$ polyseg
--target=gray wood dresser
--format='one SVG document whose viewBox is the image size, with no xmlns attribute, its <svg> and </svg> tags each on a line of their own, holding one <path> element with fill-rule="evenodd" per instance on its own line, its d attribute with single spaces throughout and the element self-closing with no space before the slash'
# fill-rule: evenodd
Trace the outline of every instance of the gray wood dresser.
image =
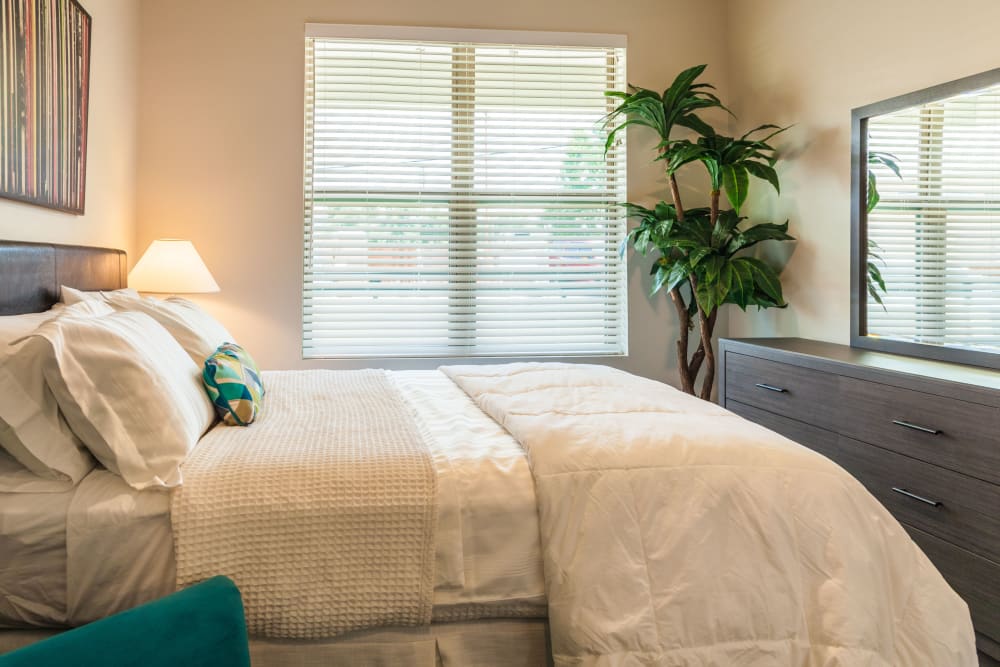
<svg viewBox="0 0 1000 667">
<path fill-rule="evenodd" d="M 726 408 L 829 457 L 855 476 L 901 523 L 971 609 L 982 664 L 1000 664 L 1000 371 L 867 351 L 829 343 L 791 338 L 720 340 L 719 401 Z"/>
</svg>

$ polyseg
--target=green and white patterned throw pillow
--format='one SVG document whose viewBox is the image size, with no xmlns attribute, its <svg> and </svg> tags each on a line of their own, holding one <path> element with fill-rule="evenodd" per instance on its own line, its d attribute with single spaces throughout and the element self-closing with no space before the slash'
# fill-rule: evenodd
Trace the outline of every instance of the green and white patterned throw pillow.
<svg viewBox="0 0 1000 667">
<path fill-rule="evenodd" d="M 259 416 L 265 391 L 261 379 L 259 368 L 250 355 L 240 346 L 234 343 L 224 343 L 204 362 L 203 379 L 206 390 L 217 412 L 226 424 L 248 426 Z"/>
</svg>

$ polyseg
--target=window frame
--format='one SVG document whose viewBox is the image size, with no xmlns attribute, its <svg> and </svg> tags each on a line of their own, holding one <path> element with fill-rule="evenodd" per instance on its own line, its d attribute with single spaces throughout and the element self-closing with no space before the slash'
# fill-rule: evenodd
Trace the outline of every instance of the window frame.
<svg viewBox="0 0 1000 667">
<path fill-rule="evenodd" d="M 473 29 L 307 23 L 305 27 L 306 44 L 311 39 L 397 40 L 435 42 L 456 46 L 464 43 L 555 47 L 587 47 L 623 50 L 627 48 L 627 36 L 617 34 L 490 30 Z M 499 359 L 615 358 L 628 356 L 628 323 L 629 317 L 627 267 L 623 261 L 619 269 L 620 294 L 622 314 L 617 333 L 619 344 L 617 351 L 596 350 L 591 352 L 529 352 L 518 350 L 479 353 L 457 347 L 436 352 L 385 352 L 339 353 L 335 351 L 310 351 L 306 329 L 308 284 L 306 273 L 309 258 L 308 241 L 304 250 L 301 301 L 301 351 L 303 360 L 344 359 L 460 359 L 464 358 Z M 311 154 L 309 118 L 304 109 L 305 169 L 311 169 Z M 304 175 L 304 208 L 312 194 L 308 176 Z M 305 239 L 310 234 L 309 213 L 303 221 Z M 620 178 L 622 187 L 627 187 L 624 166 L 611 168 L 622 171 Z M 308 83 L 309 67 L 305 67 L 307 78 L 306 98 L 309 94 Z M 449 329 L 462 323 L 448 320 Z M 467 110 L 470 114 L 469 128 L 473 127 L 472 118 L 473 110 Z M 621 73 L 626 72 L 624 59 L 621 65 Z M 452 115 L 463 111 L 452 107 Z M 525 192 L 537 196 L 537 191 Z M 474 293 L 469 291 L 469 297 L 474 299 Z"/>
</svg>

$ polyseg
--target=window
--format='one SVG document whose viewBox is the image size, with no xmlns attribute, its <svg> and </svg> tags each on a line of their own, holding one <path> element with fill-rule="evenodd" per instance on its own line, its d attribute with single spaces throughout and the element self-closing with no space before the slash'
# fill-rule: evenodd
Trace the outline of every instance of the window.
<svg viewBox="0 0 1000 667">
<path fill-rule="evenodd" d="M 365 356 L 451 356 L 612 355 L 625 353 L 627 315 L 624 264 L 617 251 L 624 236 L 625 145 L 613 145 L 605 157 L 601 120 L 613 107 L 603 91 L 624 88 L 624 39 L 613 36 L 321 25 L 309 24 L 306 39 L 303 354 L 306 358 Z"/>
<path fill-rule="evenodd" d="M 888 339 L 989 352 L 1000 352 L 1000 86 L 994 85 L 984 90 L 956 95 L 869 119 L 868 151 L 891 154 L 900 167 L 901 177 L 884 167 L 875 166 L 880 201 L 867 217 L 868 234 L 885 280 L 884 307 L 870 299 L 867 306 L 868 334 Z"/>
</svg>

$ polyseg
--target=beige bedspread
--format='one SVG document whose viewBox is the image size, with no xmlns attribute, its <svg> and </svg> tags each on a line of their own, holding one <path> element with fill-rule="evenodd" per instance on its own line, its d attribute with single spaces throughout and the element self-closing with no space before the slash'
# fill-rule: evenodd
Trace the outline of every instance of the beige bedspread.
<svg viewBox="0 0 1000 667">
<path fill-rule="evenodd" d="M 977 662 L 968 608 L 889 513 L 853 477 L 824 457 L 723 409 L 661 384 L 604 367 L 560 364 L 513 364 L 442 368 L 488 414 L 505 426 L 527 451 L 536 484 L 554 661 L 557 666 L 706 665 L 830 665 L 877 667 L 973 667 Z"/>
<path fill-rule="evenodd" d="M 396 388 L 383 371 L 348 371 L 268 372 L 267 395 L 262 418 L 250 428 L 216 428 L 205 436 L 184 466 L 184 485 L 173 492 L 171 513 L 176 549 L 178 587 L 221 573 L 231 577 L 242 591 L 250 634 L 275 638 L 327 638 L 363 628 L 428 624 L 431 619 L 433 582 L 436 479 L 428 445 Z"/>
</svg>

